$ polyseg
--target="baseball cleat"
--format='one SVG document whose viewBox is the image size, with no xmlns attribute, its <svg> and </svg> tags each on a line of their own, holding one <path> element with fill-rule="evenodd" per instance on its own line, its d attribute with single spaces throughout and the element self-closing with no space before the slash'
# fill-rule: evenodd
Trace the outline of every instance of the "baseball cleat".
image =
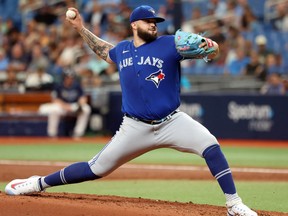
<svg viewBox="0 0 288 216">
<path fill-rule="evenodd" d="M 244 204 L 243 204 L 241 199 L 237 199 L 226 203 L 227 209 L 227 216 L 258 216 L 258 214 L 252 210 Z"/>
<path fill-rule="evenodd" d="M 41 190 L 38 179 L 39 181 L 40 176 L 33 176 L 27 179 L 16 179 L 7 184 L 5 188 L 5 193 L 8 195 L 23 195 L 35 192 L 40 192 Z"/>
</svg>

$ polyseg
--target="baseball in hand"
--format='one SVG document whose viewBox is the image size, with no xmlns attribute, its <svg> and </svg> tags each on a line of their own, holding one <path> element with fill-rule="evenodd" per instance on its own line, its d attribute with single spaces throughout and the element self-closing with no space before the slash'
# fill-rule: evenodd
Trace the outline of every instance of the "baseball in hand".
<svg viewBox="0 0 288 216">
<path fill-rule="evenodd" d="M 76 15 L 76 14 L 77 13 L 72 10 L 67 10 L 66 15 L 67 18 L 71 19 L 75 19 Z"/>
</svg>

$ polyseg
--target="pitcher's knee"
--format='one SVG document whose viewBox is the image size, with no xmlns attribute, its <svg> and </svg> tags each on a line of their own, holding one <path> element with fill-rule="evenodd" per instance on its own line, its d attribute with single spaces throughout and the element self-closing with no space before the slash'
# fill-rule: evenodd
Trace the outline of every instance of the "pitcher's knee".
<svg viewBox="0 0 288 216">
<path fill-rule="evenodd" d="M 92 172 L 97 176 L 102 177 L 104 177 L 108 175 L 113 172 L 116 168 L 112 168 L 112 166 L 101 166 L 99 163 L 95 162 L 95 163 L 92 161 L 90 161 L 88 162 Z"/>
</svg>

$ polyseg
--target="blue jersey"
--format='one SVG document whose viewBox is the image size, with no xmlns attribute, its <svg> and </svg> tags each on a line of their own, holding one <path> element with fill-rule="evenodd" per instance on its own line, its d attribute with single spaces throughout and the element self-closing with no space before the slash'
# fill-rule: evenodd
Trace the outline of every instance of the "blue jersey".
<svg viewBox="0 0 288 216">
<path fill-rule="evenodd" d="M 122 112 L 123 112 L 140 119 L 160 119 L 168 115 L 180 106 L 180 61 L 184 58 L 176 51 L 173 35 L 158 37 L 155 41 L 144 44 L 138 47 L 134 46 L 133 41 L 123 41 L 109 51 L 109 56 L 117 65 L 119 73 L 122 92 Z"/>
</svg>

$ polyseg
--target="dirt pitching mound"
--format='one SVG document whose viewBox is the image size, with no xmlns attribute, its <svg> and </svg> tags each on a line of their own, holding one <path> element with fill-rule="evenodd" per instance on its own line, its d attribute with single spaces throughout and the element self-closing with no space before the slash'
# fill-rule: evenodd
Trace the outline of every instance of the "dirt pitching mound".
<svg viewBox="0 0 288 216">
<path fill-rule="evenodd" d="M 0 216 L 49 216 L 53 215 L 58 216 L 96 216 L 157 216 L 217 216 L 226 215 L 226 211 L 225 207 L 206 205 L 202 205 L 190 203 L 183 203 L 160 201 L 138 198 L 127 198 L 112 196 L 85 195 L 79 194 L 55 193 L 48 193 L 34 194 L 27 196 L 8 196 L 3 193 L 0 193 Z M 283 213 L 259 211 L 259 216 L 283 216 L 288 214 Z"/>
</svg>

